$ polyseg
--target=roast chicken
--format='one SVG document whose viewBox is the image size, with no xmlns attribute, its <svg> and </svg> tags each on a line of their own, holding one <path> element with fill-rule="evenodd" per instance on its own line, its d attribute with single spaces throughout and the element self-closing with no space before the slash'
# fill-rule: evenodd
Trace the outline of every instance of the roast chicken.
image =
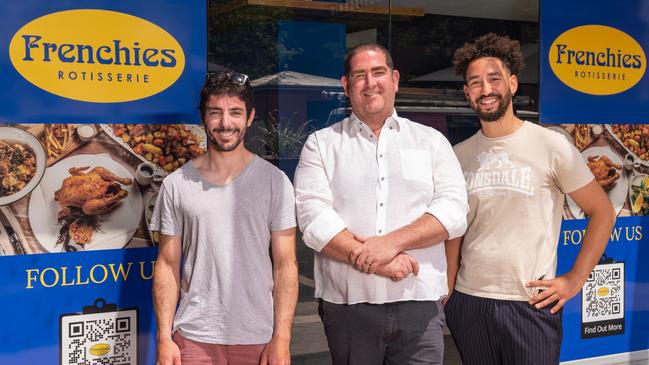
<svg viewBox="0 0 649 365">
<path fill-rule="evenodd" d="M 606 156 L 602 155 L 603 156 L 589 156 L 587 164 L 594 176 L 596 180 L 604 190 L 609 190 L 621 176 L 618 171 L 623 167 L 619 164 L 616 164 Z"/>
<path fill-rule="evenodd" d="M 54 198 L 59 203 L 61 210 L 58 215 L 59 219 L 70 214 L 71 208 L 79 208 L 85 214 L 91 216 L 103 214 L 109 212 L 123 199 L 128 195 L 127 191 L 122 189 L 121 185 L 132 185 L 132 179 L 119 177 L 104 167 L 96 167 L 86 173 L 85 171 L 90 167 L 75 167 L 68 169 L 71 176 L 64 179 L 61 188 L 55 192 Z"/>
</svg>

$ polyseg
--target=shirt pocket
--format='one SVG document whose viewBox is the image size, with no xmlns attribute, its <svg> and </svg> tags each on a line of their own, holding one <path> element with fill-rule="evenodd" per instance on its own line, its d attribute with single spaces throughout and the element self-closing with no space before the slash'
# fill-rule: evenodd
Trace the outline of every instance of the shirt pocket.
<svg viewBox="0 0 649 365">
<path fill-rule="evenodd" d="M 425 182 L 430 183 L 432 180 L 432 165 L 430 152 L 426 150 L 410 149 L 405 149 L 401 151 L 401 160 L 402 174 L 404 179 L 409 180 Z"/>
</svg>

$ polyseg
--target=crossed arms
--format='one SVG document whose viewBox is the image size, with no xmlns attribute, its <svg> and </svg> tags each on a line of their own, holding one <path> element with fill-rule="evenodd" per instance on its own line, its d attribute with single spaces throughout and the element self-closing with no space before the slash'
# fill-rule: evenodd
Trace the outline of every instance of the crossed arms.
<svg viewBox="0 0 649 365">
<path fill-rule="evenodd" d="M 411 274 L 418 275 L 419 265 L 416 259 L 404 252 L 404 250 L 428 247 L 442 241 L 448 237 L 448 232 L 436 218 L 429 214 L 424 214 L 413 223 L 384 236 L 377 236 L 366 238 L 355 236 L 346 229 L 337 234 L 322 250 L 326 255 L 339 261 L 346 262 L 367 273 L 374 273 L 378 275 L 388 277 L 396 281 L 400 280 Z"/>
<path fill-rule="evenodd" d="M 433 163 L 431 180 L 434 193 L 431 201 L 422 205 L 423 214 L 412 222 L 394 231 L 382 236 L 362 237 L 349 230 L 346 223 L 334 208 L 334 191 L 330 188 L 330 184 L 316 134 L 312 134 L 305 143 L 295 175 L 295 184 L 298 219 L 305 244 L 335 260 L 347 263 L 364 272 L 376 274 L 398 280 L 418 270 L 418 262 L 404 251 L 411 249 L 430 247 L 450 237 L 456 237 L 464 233 L 466 226 L 467 203 L 465 184 L 456 158 L 449 143 L 441 137 L 438 141 L 437 152 L 431 159 Z M 363 182 L 354 181 L 349 183 L 359 189 L 363 188 Z M 391 212 L 388 214 L 399 214 L 402 212 Z"/>
</svg>

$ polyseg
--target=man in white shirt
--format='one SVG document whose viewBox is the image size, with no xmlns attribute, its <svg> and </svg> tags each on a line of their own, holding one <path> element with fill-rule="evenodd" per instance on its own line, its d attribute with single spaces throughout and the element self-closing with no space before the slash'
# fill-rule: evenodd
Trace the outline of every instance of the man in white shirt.
<svg viewBox="0 0 649 365">
<path fill-rule="evenodd" d="M 310 135 L 303 149 L 295 176 L 295 184 L 298 221 L 305 243 L 315 251 L 315 267 L 316 297 L 320 299 L 319 312 L 323 322 L 334 364 L 442 364 L 444 314 L 439 300 L 447 294 L 447 284 L 444 239 L 462 236 L 466 227 L 467 203 L 465 183 L 457 160 L 448 141 L 436 130 L 397 116 L 394 106 L 399 77 L 387 50 L 376 44 L 357 46 L 346 55 L 342 85 L 352 105 L 352 115 L 344 120 Z"/>
</svg>

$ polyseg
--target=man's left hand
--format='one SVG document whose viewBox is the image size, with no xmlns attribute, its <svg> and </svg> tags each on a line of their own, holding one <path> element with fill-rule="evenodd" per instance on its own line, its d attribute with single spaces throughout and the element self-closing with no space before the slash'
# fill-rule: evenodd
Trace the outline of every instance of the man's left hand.
<svg viewBox="0 0 649 365">
<path fill-rule="evenodd" d="M 533 287 L 546 288 L 529 299 L 529 304 L 534 306 L 538 309 L 542 308 L 556 301 L 558 303 L 549 311 L 553 314 L 558 312 L 568 300 L 575 296 L 583 286 L 583 282 L 582 282 L 569 273 L 553 279 L 545 280 L 539 280 L 531 281 L 526 284 L 526 287 Z"/>
<path fill-rule="evenodd" d="M 355 236 L 355 239 L 363 243 L 363 244 L 353 250 L 350 254 L 350 261 L 357 269 L 367 273 L 375 273 L 378 267 L 387 263 L 394 259 L 400 252 L 389 240 L 386 236 L 376 236 L 367 238 Z"/>
<path fill-rule="evenodd" d="M 290 342 L 289 340 L 281 339 L 274 336 L 273 337 L 270 342 L 266 344 L 262 353 L 260 361 L 260 365 L 290 365 L 291 361 L 290 352 L 289 348 Z"/>
</svg>

